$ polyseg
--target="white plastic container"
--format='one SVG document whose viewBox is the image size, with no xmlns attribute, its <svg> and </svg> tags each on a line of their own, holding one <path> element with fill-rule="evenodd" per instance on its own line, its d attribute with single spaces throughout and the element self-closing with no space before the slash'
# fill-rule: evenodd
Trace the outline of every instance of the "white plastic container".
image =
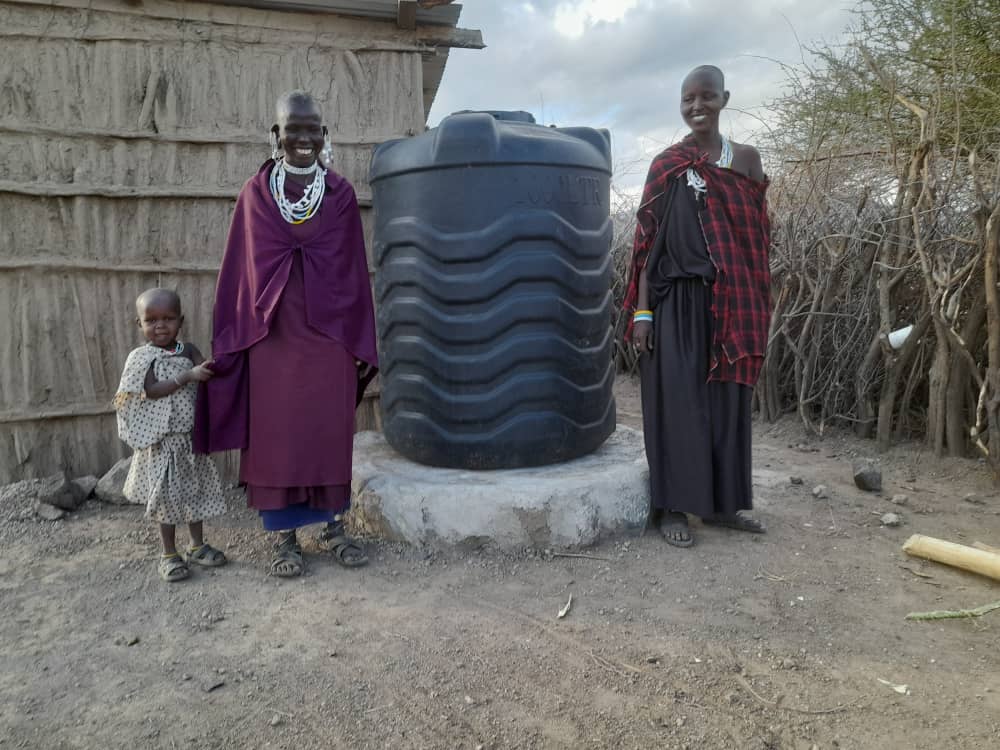
<svg viewBox="0 0 1000 750">
<path fill-rule="evenodd" d="M 896 350 L 901 348 L 913 330 L 913 325 L 909 325 L 893 331 L 888 334 L 888 341 L 891 347 Z"/>
</svg>

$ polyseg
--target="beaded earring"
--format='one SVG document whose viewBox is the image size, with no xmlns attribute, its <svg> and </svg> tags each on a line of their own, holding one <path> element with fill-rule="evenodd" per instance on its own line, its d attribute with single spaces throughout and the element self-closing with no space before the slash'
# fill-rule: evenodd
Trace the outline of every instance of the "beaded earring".
<svg viewBox="0 0 1000 750">
<path fill-rule="evenodd" d="M 269 142 L 271 146 L 272 150 L 272 159 L 276 161 L 280 155 L 280 151 L 278 139 L 274 131 L 270 131 L 269 136 Z"/>
<path fill-rule="evenodd" d="M 319 159 L 325 168 L 329 169 L 332 167 L 333 157 L 333 150 L 329 141 L 326 141 L 319 155 Z"/>
</svg>

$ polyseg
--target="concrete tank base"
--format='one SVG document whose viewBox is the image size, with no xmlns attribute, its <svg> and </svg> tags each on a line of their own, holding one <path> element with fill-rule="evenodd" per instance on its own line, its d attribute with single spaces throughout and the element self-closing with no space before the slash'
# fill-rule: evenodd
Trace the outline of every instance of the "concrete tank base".
<svg viewBox="0 0 1000 750">
<path fill-rule="evenodd" d="M 352 490 L 353 506 L 349 523 L 355 533 L 421 545 L 495 545 L 502 548 L 574 547 L 592 544 L 602 536 L 622 532 L 639 533 L 645 525 L 650 499 L 642 432 L 620 425 L 600 449 L 582 458 L 543 467 L 488 471 L 433 468 L 413 462 L 395 452 L 378 432 L 362 432 L 355 435 Z"/>
</svg>

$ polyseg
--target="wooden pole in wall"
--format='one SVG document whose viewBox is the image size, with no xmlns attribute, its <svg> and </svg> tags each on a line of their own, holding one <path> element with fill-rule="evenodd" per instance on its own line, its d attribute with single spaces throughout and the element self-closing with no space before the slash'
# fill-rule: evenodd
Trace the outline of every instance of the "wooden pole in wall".
<svg viewBox="0 0 1000 750">
<path fill-rule="evenodd" d="M 995 580 L 1000 580 L 1000 554 L 917 534 L 910 537 L 903 545 L 903 551 L 909 555 L 930 560 L 989 577 Z"/>
</svg>

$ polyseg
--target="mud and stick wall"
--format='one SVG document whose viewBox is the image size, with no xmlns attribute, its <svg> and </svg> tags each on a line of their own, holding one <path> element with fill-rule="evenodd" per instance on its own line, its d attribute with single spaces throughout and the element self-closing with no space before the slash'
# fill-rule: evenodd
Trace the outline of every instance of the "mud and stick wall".
<svg viewBox="0 0 1000 750">
<path fill-rule="evenodd" d="M 0 483 L 39 476 L 63 469 L 73 475 L 102 472 L 129 450 L 118 440 L 111 402 L 127 352 L 141 343 L 133 306 L 137 293 L 155 284 L 177 288 L 183 300 L 186 322 L 183 336 L 208 352 L 214 287 L 237 191 L 271 153 L 267 140 L 276 97 L 284 90 L 303 87 L 319 98 L 330 132 L 336 169 L 356 186 L 370 248 L 371 204 L 366 172 L 373 146 L 384 140 L 421 131 L 425 121 L 420 48 L 392 24 L 334 16 L 271 12 L 200 3 L 147 0 L 140 4 L 109 0 L 0 0 L 0 291 Z M 376 394 L 359 409 L 358 428 L 377 426 Z"/>
</svg>

